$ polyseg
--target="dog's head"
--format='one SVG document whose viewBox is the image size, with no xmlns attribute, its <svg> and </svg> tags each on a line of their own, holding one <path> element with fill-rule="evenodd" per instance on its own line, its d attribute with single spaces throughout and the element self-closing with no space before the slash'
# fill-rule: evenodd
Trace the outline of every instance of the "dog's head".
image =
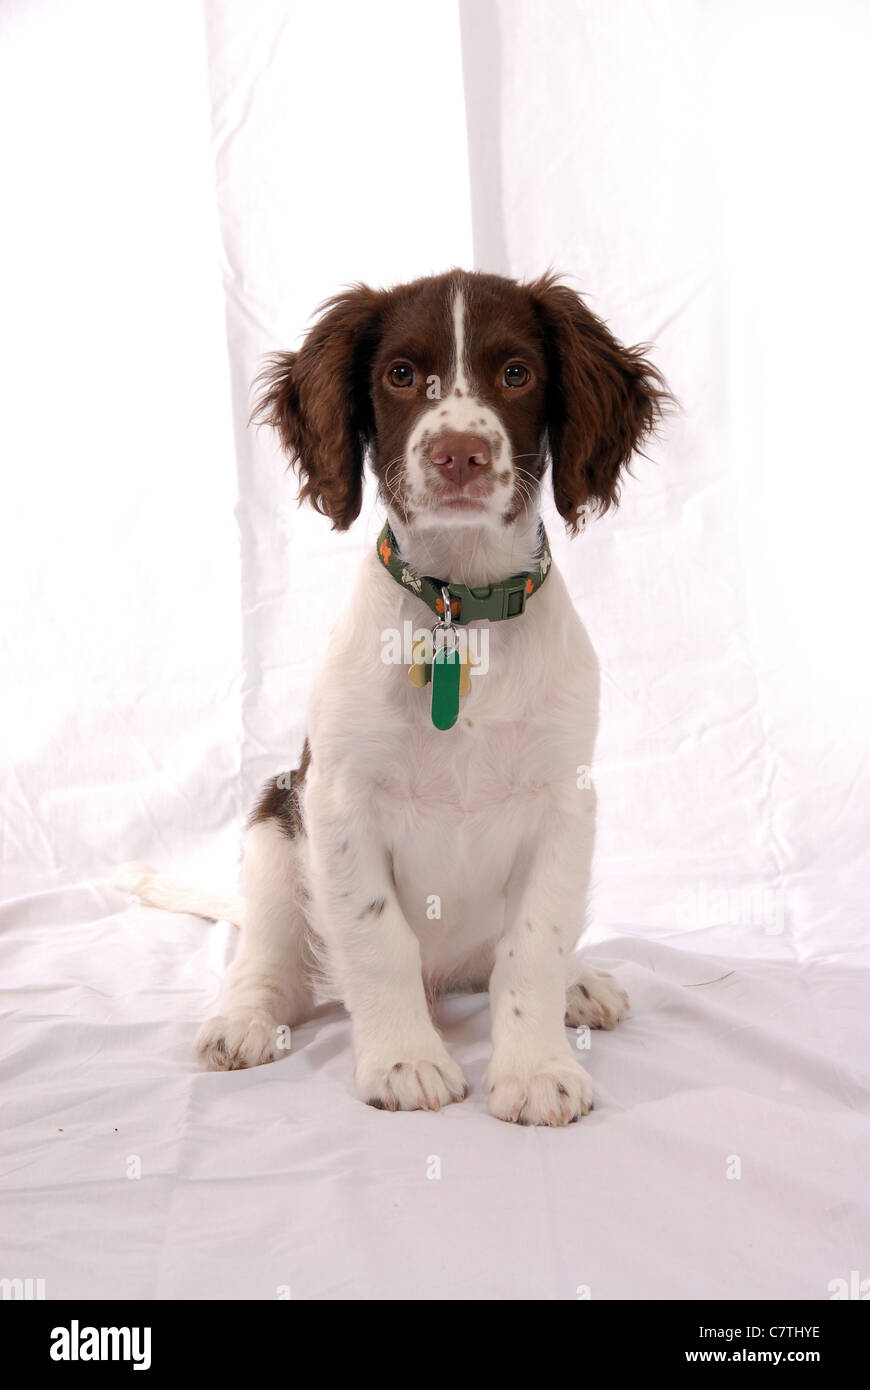
<svg viewBox="0 0 870 1390">
<path fill-rule="evenodd" d="M 656 424 L 669 397 L 661 376 L 638 348 L 624 348 L 573 291 L 549 275 L 529 285 L 493 275 L 456 270 L 380 292 L 358 285 L 328 302 L 298 352 L 276 354 L 258 380 L 261 388 L 253 419 L 273 425 L 301 476 L 301 494 L 343 530 L 356 518 L 361 507 L 364 458 L 368 452 L 385 504 L 410 527 L 478 525 L 504 529 L 536 506 L 539 485 L 549 459 L 556 507 L 573 530 L 584 507 L 606 510 L 618 500 L 619 476 Z"/>
</svg>

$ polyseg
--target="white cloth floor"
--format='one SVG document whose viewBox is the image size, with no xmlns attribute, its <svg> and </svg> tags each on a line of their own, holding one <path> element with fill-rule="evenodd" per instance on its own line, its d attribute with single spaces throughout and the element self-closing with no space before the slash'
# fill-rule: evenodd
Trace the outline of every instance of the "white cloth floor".
<svg viewBox="0 0 870 1390">
<path fill-rule="evenodd" d="M 868 1054 L 867 974 L 841 964 L 805 968 L 783 958 L 754 961 L 627 936 L 597 946 L 589 958 L 617 971 L 632 995 L 633 1016 L 611 1033 L 594 1033 L 581 1058 L 595 1079 L 597 1107 L 588 1118 L 563 1130 L 518 1129 L 489 1118 L 480 1081 L 488 1054 L 488 1007 L 485 995 L 454 997 L 441 1006 L 446 1039 L 473 1087 L 467 1102 L 436 1113 L 386 1113 L 361 1105 L 353 1092 L 349 1021 L 338 1005 L 294 1031 L 292 1053 L 275 1065 L 229 1074 L 200 1073 L 190 1054 L 195 1023 L 216 1008 L 221 970 L 236 929 L 119 904 L 115 894 L 81 891 L 16 906 L 4 914 L 0 961 L 15 1044 L 4 1056 L 4 1269 L 45 1281 L 46 1297 L 153 1299 L 668 1299 L 827 1298 L 867 1264 L 868 1088 L 854 1061 Z"/>
</svg>

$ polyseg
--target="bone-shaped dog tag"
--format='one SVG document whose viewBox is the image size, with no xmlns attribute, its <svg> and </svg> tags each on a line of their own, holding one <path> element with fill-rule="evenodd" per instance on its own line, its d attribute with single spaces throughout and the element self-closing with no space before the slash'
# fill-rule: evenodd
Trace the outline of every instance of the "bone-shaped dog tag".
<svg viewBox="0 0 870 1390">
<path fill-rule="evenodd" d="M 427 684 L 431 678 L 431 664 L 426 661 L 427 644 L 424 639 L 415 643 L 412 648 L 412 664 L 408 669 L 408 679 L 416 688 L 421 688 Z"/>
</svg>

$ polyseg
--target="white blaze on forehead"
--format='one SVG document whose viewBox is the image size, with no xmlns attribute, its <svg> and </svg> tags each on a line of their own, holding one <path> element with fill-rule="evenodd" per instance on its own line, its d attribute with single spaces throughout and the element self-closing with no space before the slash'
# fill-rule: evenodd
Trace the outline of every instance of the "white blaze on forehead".
<svg viewBox="0 0 870 1390">
<path fill-rule="evenodd" d="M 465 369 L 465 301 L 461 290 L 457 290 L 453 302 L 454 354 L 456 367 L 453 385 L 453 394 L 460 392 L 465 396 L 470 395 Z"/>
<path fill-rule="evenodd" d="M 443 396 L 437 396 L 431 405 L 420 414 L 408 437 L 405 468 L 407 501 L 412 508 L 425 507 L 434 470 L 427 456 L 427 446 L 442 433 L 457 431 L 481 436 L 490 446 L 495 476 L 492 493 L 487 508 L 492 516 L 500 519 L 513 485 L 510 439 L 497 410 L 472 394 L 466 349 L 466 302 L 461 289 L 456 289 L 450 309 L 453 333 L 453 377 L 451 389 Z"/>
</svg>

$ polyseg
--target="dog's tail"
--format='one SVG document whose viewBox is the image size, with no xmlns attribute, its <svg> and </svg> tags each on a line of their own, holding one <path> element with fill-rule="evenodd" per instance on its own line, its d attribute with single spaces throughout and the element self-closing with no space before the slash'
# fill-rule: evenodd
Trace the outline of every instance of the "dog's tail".
<svg viewBox="0 0 870 1390">
<path fill-rule="evenodd" d="M 191 914 L 215 921 L 227 921 L 238 927 L 242 925 L 243 899 L 199 888 L 159 873 L 149 865 L 134 862 L 121 865 L 111 877 L 112 886 L 146 904 L 174 912 Z"/>
</svg>

